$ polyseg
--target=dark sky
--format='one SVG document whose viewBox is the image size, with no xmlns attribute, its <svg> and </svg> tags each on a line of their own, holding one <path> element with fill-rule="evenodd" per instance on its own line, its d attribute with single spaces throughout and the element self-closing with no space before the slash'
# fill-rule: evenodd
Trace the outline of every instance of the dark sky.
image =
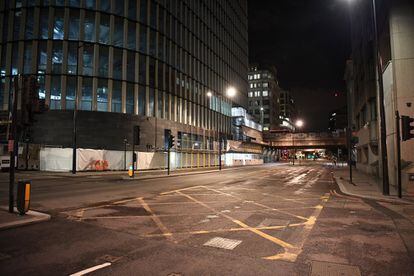
<svg viewBox="0 0 414 276">
<path fill-rule="evenodd" d="M 278 71 L 278 79 L 281 87 L 291 91 L 296 101 L 299 115 L 305 122 L 307 131 L 315 131 L 326 130 L 328 125 L 328 117 L 330 112 L 346 105 L 345 85 L 343 79 L 345 63 L 350 54 L 350 45 L 349 28 L 346 1 L 341 0 L 248 0 L 249 8 L 249 58 L 251 63 L 275 65 Z M 339 97 L 335 97 L 335 91 L 340 91 Z"/>
</svg>

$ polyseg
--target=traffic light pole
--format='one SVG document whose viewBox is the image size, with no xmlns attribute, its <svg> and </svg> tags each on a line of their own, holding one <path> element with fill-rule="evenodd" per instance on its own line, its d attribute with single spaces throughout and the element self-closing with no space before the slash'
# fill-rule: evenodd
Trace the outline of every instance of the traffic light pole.
<svg viewBox="0 0 414 276">
<path fill-rule="evenodd" d="M 222 154 L 222 146 L 221 135 L 219 132 L 219 169 L 221 172 L 222 168 L 221 156 Z"/>
<path fill-rule="evenodd" d="M 170 175 L 170 146 L 168 146 L 167 155 L 167 175 Z"/>
<path fill-rule="evenodd" d="M 397 111 L 395 112 L 396 124 L 396 128 L 397 152 L 397 179 L 398 193 L 398 197 L 401 198 L 402 198 L 402 194 L 401 167 L 401 143 L 400 124 L 400 118 L 399 111 Z"/>
</svg>

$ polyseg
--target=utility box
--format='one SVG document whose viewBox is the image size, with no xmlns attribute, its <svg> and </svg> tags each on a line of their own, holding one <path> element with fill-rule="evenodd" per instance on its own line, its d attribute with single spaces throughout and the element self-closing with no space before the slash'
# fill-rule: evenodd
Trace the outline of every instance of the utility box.
<svg viewBox="0 0 414 276">
<path fill-rule="evenodd" d="M 30 203 L 31 181 L 19 181 L 18 184 L 17 191 L 16 206 L 18 211 L 20 215 L 25 215 L 25 213 L 29 210 L 30 204 Z"/>
</svg>

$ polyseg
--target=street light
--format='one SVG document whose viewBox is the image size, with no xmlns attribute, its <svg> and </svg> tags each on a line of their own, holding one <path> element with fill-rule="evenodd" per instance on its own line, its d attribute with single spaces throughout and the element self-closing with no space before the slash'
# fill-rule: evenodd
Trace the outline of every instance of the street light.
<svg viewBox="0 0 414 276">
<path fill-rule="evenodd" d="M 294 149 L 294 152 L 292 164 L 295 165 L 296 152 L 294 136 L 295 132 L 296 132 L 296 128 L 298 128 L 300 129 L 301 128 L 305 125 L 304 124 L 303 120 L 299 119 L 295 122 L 295 125 L 297 127 L 293 129 L 292 138 L 292 145 Z"/>
<path fill-rule="evenodd" d="M 219 170 L 223 169 L 222 168 L 222 163 L 221 159 L 222 151 L 222 142 L 221 133 L 220 130 L 218 136 L 219 142 Z M 229 98 L 233 98 L 237 94 L 237 90 L 232 86 L 231 86 L 227 88 L 226 92 L 226 96 Z M 223 98 L 220 94 L 219 97 L 219 111 L 221 114 L 222 110 L 222 100 Z M 209 91 L 206 93 L 207 97 L 211 98 L 213 95 L 211 91 Z"/>
<path fill-rule="evenodd" d="M 264 124 L 264 108 L 262 107 L 260 107 L 261 120 L 260 121 L 263 128 L 265 127 L 263 126 Z"/>
<path fill-rule="evenodd" d="M 379 48 L 378 35 L 377 13 L 376 4 L 376 0 L 372 0 L 373 28 L 374 26 L 374 51 L 376 55 L 376 64 L 378 88 L 379 113 L 380 117 L 380 145 L 382 166 L 383 186 L 383 195 L 389 195 L 389 184 L 388 163 L 386 137 L 385 107 L 384 102 L 384 91 L 383 87 L 382 64 L 381 56 Z M 351 3 L 357 0 L 348 0 Z M 353 20 L 350 20 L 351 25 Z"/>
</svg>

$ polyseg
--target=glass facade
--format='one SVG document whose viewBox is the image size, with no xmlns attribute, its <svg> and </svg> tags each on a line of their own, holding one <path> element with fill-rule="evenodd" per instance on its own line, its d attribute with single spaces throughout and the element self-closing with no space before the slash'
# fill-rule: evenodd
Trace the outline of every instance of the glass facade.
<svg viewBox="0 0 414 276">
<path fill-rule="evenodd" d="M 161 118 L 197 127 L 230 133 L 232 104 L 247 105 L 247 26 L 246 1 L 139 0 L 0 0 L 0 59 L 1 71 L 0 110 L 7 110 L 11 77 L 18 74 L 36 75 L 39 82 L 39 97 L 45 99 L 47 105 L 54 110 L 72 110 L 78 98 L 78 109 L 91 111 L 124 113 Z M 238 91 L 237 97 L 230 100 L 225 97 L 228 86 L 235 86 Z M 211 92 L 213 96 L 208 98 L 207 92 Z"/>
</svg>

